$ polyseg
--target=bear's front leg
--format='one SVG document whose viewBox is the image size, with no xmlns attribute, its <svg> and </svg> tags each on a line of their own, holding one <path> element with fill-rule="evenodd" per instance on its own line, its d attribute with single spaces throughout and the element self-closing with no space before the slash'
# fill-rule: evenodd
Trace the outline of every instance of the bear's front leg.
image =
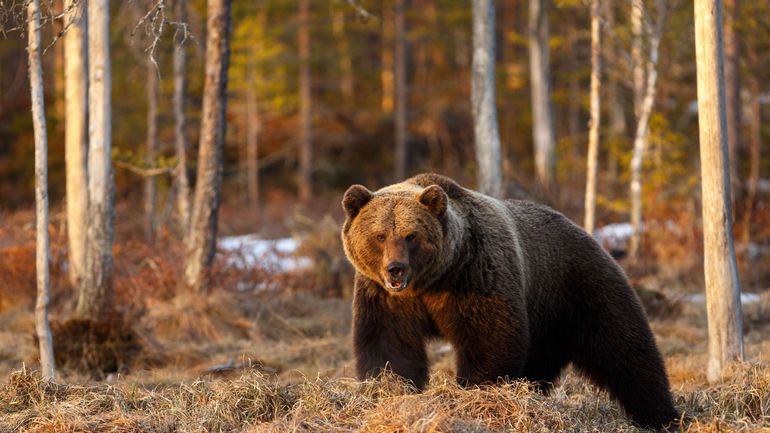
<svg viewBox="0 0 770 433">
<path fill-rule="evenodd" d="M 525 312 L 514 303 L 504 298 L 481 296 L 475 296 L 458 302 L 455 312 L 457 319 L 453 321 L 450 337 L 456 352 L 457 382 L 462 386 L 478 385 L 484 383 L 493 383 L 501 379 L 511 380 L 523 377 L 525 365 L 529 350 L 529 330 Z"/>
<path fill-rule="evenodd" d="M 411 382 L 419 389 L 423 389 L 428 380 L 428 364 L 425 346 L 425 337 L 430 331 L 430 320 L 421 304 L 414 299 L 390 296 L 382 287 L 365 277 L 356 274 L 353 307 L 353 335 L 357 374 L 360 380 L 378 376 L 386 367 L 396 374 Z"/>
</svg>

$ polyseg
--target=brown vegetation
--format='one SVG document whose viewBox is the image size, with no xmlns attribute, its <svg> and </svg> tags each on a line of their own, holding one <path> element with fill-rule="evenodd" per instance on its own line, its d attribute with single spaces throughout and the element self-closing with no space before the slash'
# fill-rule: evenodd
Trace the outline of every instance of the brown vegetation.
<svg viewBox="0 0 770 433">
<path fill-rule="evenodd" d="M 182 244 L 161 230 L 154 245 L 134 240 L 120 240 L 127 227 L 117 226 L 119 240 L 114 248 L 116 293 L 123 330 L 102 334 L 99 329 L 66 321 L 74 306 L 74 296 L 67 281 L 63 232 L 52 229 L 52 315 L 61 377 L 55 385 L 42 382 L 36 372 L 38 355 L 33 335 L 34 257 L 29 220 L 31 216 L 9 215 L 1 245 L 15 245 L 2 248 L 0 299 L 0 431 L 151 431 L 299 431 L 432 432 L 563 431 L 638 431 L 609 399 L 571 370 L 550 396 L 539 395 L 527 383 L 509 383 L 489 387 L 465 389 L 455 386 L 451 348 L 438 341 L 429 347 L 434 370 L 427 391 L 418 394 L 392 377 L 364 384 L 353 380 L 349 301 L 336 296 L 340 291 L 347 295 L 349 280 L 334 219 L 293 217 L 292 231 L 316 233 L 301 245 L 300 254 L 312 256 L 318 267 L 282 275 L 262 268 L 243 270 L 225 266 L 237 253 L 220 252 L 215 263 L 210 295 L 194 295 L 180 288 Z M 748 363 L 735 370 L 726 381 L 709 387 L 704 371 L 706 335 L 704 306 L 685 302 L 675 292 L 658 290 L 665 282 L 657 266 L 633 273 L 647 278 L 638 278 L 661 350 L 665 357 L 678 407 L 687 416 L 684 432 L 763 431 L 770 429 L 770 366 L 765 354 L 770 352 L 770 294 L 762 294 L 760 302 L 745 307 Z M 91 340 L 66 336 L 77 330 L 90 330 Z M 335 266 L 343 266 L 338 278 L 329 278 Z M 669 254 L 683 258 L 678 243 Z M 655 243 L 656 252 L 666 248 Z"/>
</svg>

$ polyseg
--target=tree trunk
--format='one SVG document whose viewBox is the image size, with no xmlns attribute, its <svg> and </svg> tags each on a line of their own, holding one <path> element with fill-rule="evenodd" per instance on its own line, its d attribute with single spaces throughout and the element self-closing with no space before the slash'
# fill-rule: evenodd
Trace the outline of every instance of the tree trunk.
<svg viewBox="0 0 770 433">
<path fill-rule="evenodd" d="M 32 0 L 27 5 L 28 35 L 28 59 L 35 146 L 35 185 L 36 207 L 36 261 L 37 295 L 35 311 L 35 322 L 39 345 L 42 378 L 50 381 L 55 378 L 55 365 L 52 338 L 48 320 L 48 308 L 50 296 L 49 273 L 49 242 L 48 227 L 49 221 L 48 204 L 47 151 L 48 153 L 46 126 L 40 40 L 40 0 Z"/>
<path fill-rule="evenodd" d="M 395 106 L 395 141 L 396 153 L 395 176 L 397 181 L 403 180 L 406 176 L 408 167 L 407 142 L 407 100 L 408 96 L 406 78 L 406 32 L 405 15 L 404 11 L 405 7 L 405 0 L 395 0 L 394 21 L 395 44 L 394 51 Z"/>
<path fill-rule="evenodd" d="M 644 14 L 645 9 L 643 0 L 631 0 L 631 31 L 632 37 L 631 56 L 633 85 L 634 111 L 638 119 L 643 96 L 645 83 L 644 57 L 643 52 Z"/>
<path fill-rule="evenodd" d="M 590 85 L 590 123 L 587 159 L 587 166 L 584 228 L 589 234 L 593 234 L 595 223 L 596 191 L 600 121 L 601 59 L 601 39 L 600 12 L 601 8 L 599 0 L 591 0 L 591 63 L 592 67 Z"/>
<path fill-rule="evenodd" d="M 89 134 L 88 167 L 89 218 L 87 232 L 86 264 L 81 284 L 81 289 L 76 312 L 80 318 L 92 320 L 104 320 L 109 318 L 113 308 L 112 263 L 113 223 L 114 217 L 113 205 L 114 193 L 111 157 L 111 71 L 109 35 L 109 0 L 93 0 L 88 3 L 87 11 L 88 19 L 88 65 L 89 77 L 88 82 Z"/>
<path fill-rule="evenodd" d="M 147 127 L 145 163 L 149 166 L 154 166 L 157 158 L 157 136 L 158 72 L 151 58 L 148 57 L 146 62 L 147 110 Z M 144 201 L 145 223 L 145 236 L 148 241 L 153 240 L 156 222 L 155 214 L 156 200 L 156 176 L 146 176 L 144 179 Z"/>
<path fill-rule="evenodd" d="M 501 149 L 497 120 L 495 96 L 495 3 L 491 0 L 473 0 L 473 46 L 471 91 L 474 126 L 478 185 L 479 191 L 494 197 L 502 197 L 503 192 L 500 155 Z"/>
<path fill-rule="evenodd" d="M 88 134 L 88 67 L 86 2 L 76 0 L 67 0 L 65 4 L 65 26 L 68 30 L 64 38 L 65 62 L 65 115 L 66 119 L 65 138 L 66 188 L 66 204 L 69 270 L 69 279 L 72 286 L 78 288 L 85 266 L 85 257 L 88 202 L 88 177 L 87 172 Z"/>
<path fill-rule="evenodd" d="M 249 77 L 247 93 L 247 138 L 246 159 L 247 181 L 247 193 L 249 205 L 255 209 L 259 209 L 259 188 L 258 165 L 258 143 L 260 128 L 260 119 L 256 87 L 257 82 L 256 77 L 256 69 L 252 66 L 249 70 Z"/>
<path fill-rule="evenodd" d="M 310 7 L 310 0 L 299 0 L 299 32 L 298 36 L 299 42 L 300 69 L 299 82 L 300 99 L 299 128 L 299 172 L 298 187 L 300 203 L 308 204 L 312 194 L 312 104 L 310 62 L 310 25 L 309 21 Z"/>
<path fill-rule="evenodd" d="M 728 149 L 731 195 L 731 208 L 735 211 L 735 202 L 740 191 L 739 184 L 740 177 L 738 159 L 738 151 L 741 147 L 741 123 L 740 68 L 740 44 L 736 30 L 736 24 L 739 14 L 739 0 L 725 0 L 724 23 L 724 41 L 725 63 L 724 69 L 725 81 Z"/>
<path fill-rule="evenodd" d="M 549 47 L 548 0 L 529 0 L 529 37 L 530 71 L 533 124 L 533 133 L 536 173 L 537 180 L 546 188 L 550 188 L 554 182 L 556 158 L 555 153 L 555 131 L 553 109 L 551 98 L 551 85 L 549 55 Z"/>
<path fill-rule="evenodd" d="M 631 223 L 633 231 L 629 247 L 629 255 L 633 260 L 637 259 L 640 251 L 643 227 L 642 196 L 642 170 L 648 141 L 649 129 L 649 123 L 655 99 L 656 91 L 658 54 L 666 12 L 665 0 L 657 0 L 657 19 L 654 30 L 649 33 L 649 51 L 644 74 L 646 80 L 641 103 L 638 109 L 638 115 L 633 148 L 633 154 L 630 166 L 631 176 L 630 191 L 631 213 Z"/>
<path fill-rule="evenodd" d="M 216 250 L 217 227 L 223 164 L 222 156 L 225 132 L 225 115 L 227 100 L 227 83 L 228 77 L 230 22 L 231 0 L 209 0 L 207 8 L 206 52 L 205 77 L 203 95 L 197 176 L 196 187 L 187 245 L 187 259 L 185 269 L 185 279 L 188 287 L 200 293 L 206 292 L 208 288 L 210 269 Z"/>
<path fill-rule="evenodd" d="M 608 106 L 610 136 L 606 146 L 607 152 L 607 184 L 612 187 L 616 184 L 618 176 L 619 166 L 619 148 L 626 130 L 625 114 L 620 96 L 617 75 L 614 71 L 609 71 L 606 75 L 606 95 Z M 615 18 L 615 4 L 612 2 L 604 2 L 604 9 L 607 31 L 611 36 L 604 45 L 604 49 L 605 61 L 607 65 L 612 65 L 618 63 L 618 58 L 615 45 L 612 43 L 615 32 L 616 25 Z"/>
<path fill-rule="evenodd" d="M 337 41 L 339 53 L 339 64 L 341 76 L 340 85 L 340 90 L 347 107 L 352 107 L 354 104 L 354 73 L 348 38 L 345 29 L 345 15 L 342 9 L 336 8 L 333 17 L 333 32 Z"/>
<path fill-rule="evenodd" d="M 389 1 L 383 0 L 382 5 L 383 10 L 382 17 L 382 33 L 381 72 L 381 85 L 382 89 L 381 106 L 383 113 L 388 114 L 392 113 L 394 109 L 395 92 L 394 79 L 394 23 L 395 17 L 394 12 L 390 5 Z"/>
<path fill-rule="evenodd" d="M 754 76 L 749 79 L 749 84 L 751 96 L 750 117 L 751 121 L 750 128 L 750 160 L 749 179 L 747 187 L 746 205 L 744 210 L 743 231 L 742 240 L 744 245 L 748 247 L 750 241 L 751 231 L 751 221 L 756 199 L 760 170 L 761 144 L 761 95 L 758 77 Z"/>
<path fill-rule="evenodd" d="M 177 193 L 177 208 L 178 216 L 183 233 L 187 234 L 189 229 L 190 211 L 190 188 L 187 173 L 187 161 L 186 154 L 187 148 L 185 102 L 187 56 L 185 43 L 187 35 L 180 31 L 175 36 L 176 46 L 173 53 L 174 79 L 173 107 L 175 122 L 175 150 L 178 161 L 176 171 Z M 177 20 L 183 23 L 187 23 L 187 7 L 186 0 L 175 0 Z"/>
<path fill-rule="evenodd" d="M 568 37 L 567 35 L 569 51 L 567 57 L 567 64 L 570 71 L 570 75 L 568 89 L 567 123 L 572 151 L 571 153 L 573 158 L 577 159 L 579 155 L 579 150 L 576 144 L 579 142 L 578 138 L 581 133 L 581 110 L 581 101 L 583 94 L 580 88 L 580 77 L 575 72 L 580 66 L 580 62 L 578 58 L 579 39 L 578 34 L 580 30 L 578 25 L 574 16 L 569 17 Z"/>
<path fill-rule="evenodd" d="M 724 61 L 722 43 L 722 4 L 720 0 L 695 0 L 694 6 L 699 127 L 700 134 L 704 245 L 704 260 L 709 338 L 707 377 L 710 382 L 715 382 L 723 376 L 728 363 L 735 360 L 743 360 L 742 316 L 740 298 L 740 289 L 734 251 L 732 229 L 732 214 L 730 204 L 729 170 L 726 117 L 725 84 L 723 70 Z"/>
</svg>

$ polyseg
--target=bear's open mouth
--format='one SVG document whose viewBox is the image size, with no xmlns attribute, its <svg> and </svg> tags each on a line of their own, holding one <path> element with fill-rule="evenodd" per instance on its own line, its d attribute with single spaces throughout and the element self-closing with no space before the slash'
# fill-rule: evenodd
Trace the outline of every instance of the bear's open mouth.
<svg viewBox="0 0 770 433">
<path fill-rule="evenodd" d="M 398 281 L 396 280 L 392 281 L 386 278 L 385 280 L 386 286 L 389 290 L 396 292 L 403 290 L 407 287 L 408 281 L 409 280 L 405 279 L 402 281 Z"/>
</svg>

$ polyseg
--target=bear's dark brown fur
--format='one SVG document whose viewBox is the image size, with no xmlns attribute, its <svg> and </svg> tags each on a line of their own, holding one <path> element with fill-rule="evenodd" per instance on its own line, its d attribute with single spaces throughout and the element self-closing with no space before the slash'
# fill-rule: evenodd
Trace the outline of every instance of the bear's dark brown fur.
<svg viewBox="0 0 770 433">
<path fill-rule="evenodd" d="M 433 174 L 424 174 L 374 192 L 354 184 L 344 195 L 343 206 L 348 216 L 342 234 L 346 254 L 356 268 L 353 329 L 357 372 L 361 378 L 376 375 L 387 366 L 422 389 L 429 378 L 425 345 L 427 338 L 444 337 L 456 348 L 457 380 L 462 384 L 478 384 L 504 378 L 528 378 L 547 391 L 569 362 L 617 400 L 638 425 L 660 427 L 678 418 L 662 360 L 641 305 L 621 269 L 585 231 L 554 210 L 527 201 L 500 201 L 464 188 L 448 178 Z"/>
</svg>

